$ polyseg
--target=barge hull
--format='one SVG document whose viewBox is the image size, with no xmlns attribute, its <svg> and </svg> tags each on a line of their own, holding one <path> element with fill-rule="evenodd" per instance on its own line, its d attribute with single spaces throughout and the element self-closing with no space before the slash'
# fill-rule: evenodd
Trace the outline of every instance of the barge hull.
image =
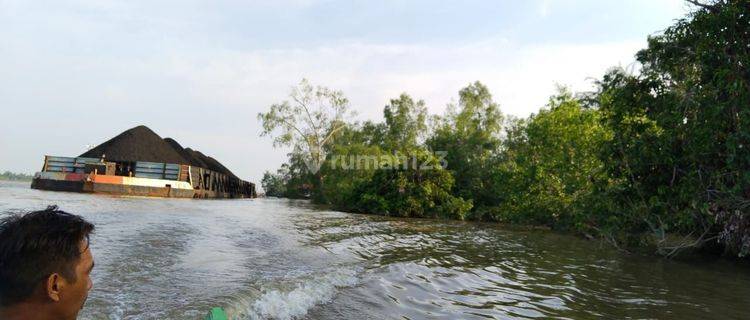
<svg viewBox="0 0 750 320">
<path fill-rule="evenodd" d="M 46 179 L 34 177 L 32 181 L 31 186 L 32 189 L 47 190 L 54 191 L 77 192 L 83 192 L 84 181 L 70 181 L 64 180 Z"/>
<path fill-rule="evenodd" d="M 91 191 L 85 189 L 89 188 L 84 188 L 84 192 L 118 195 L 138 196 L 157 197 L 180 198 L 193 198 L 195 193 L 193 190 L 175 189 L 164 187 L 155 187 L 131 185 L 106 184 L 102 183 L 90 183 L 90 187 Z M 84 184 L 85 187 L 88 185 Z"/>
<path fill-rule="evenodd" d="M 75 192 L 133 196 L 163 197 L 178 198 L 191 198 L 195 197 L 195 191 L 188 185 L 183 185 L 178 181 L 174 181 L 155 179 L 120 177 L 114 177 L 98 175 L 88 175 L 72 173 L 67 174 L 63 173 L 41 172 L 36 174 L 32 181 L 31 188 L 42 190 Z"/>
<path fill-rule="evenodd" d="M 255 185 L 239 178 L 203 168 L 186 165 L 137 161 L 138 162 L 108 162 L 103 159 L 72 157 L 45 156 L 44 166 L 41 172 L 36 173 L 30 188 L 44 190 L 138 196 L 184 198 L 252 198 L 256 196 Z"/>
</svg>

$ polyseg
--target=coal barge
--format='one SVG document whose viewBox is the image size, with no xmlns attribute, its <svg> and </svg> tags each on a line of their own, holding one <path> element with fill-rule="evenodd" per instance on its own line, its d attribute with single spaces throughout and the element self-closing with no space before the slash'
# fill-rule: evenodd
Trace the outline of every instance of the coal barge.
<svg viewBox="0 0 750 320">
<path fill-rule="evenodd" d="M 191 148 L 184 148 L 174 139 L 161 137 L 145 126 L 139 126 L 128 130 L 77 157 L 45 156 L 42 170 L 36 173 L 32 181 L 31 189 L 137 196 L 187 198 L 256 198 L 255 185 L 239 178 L 215 159 Z"/>
</svg>

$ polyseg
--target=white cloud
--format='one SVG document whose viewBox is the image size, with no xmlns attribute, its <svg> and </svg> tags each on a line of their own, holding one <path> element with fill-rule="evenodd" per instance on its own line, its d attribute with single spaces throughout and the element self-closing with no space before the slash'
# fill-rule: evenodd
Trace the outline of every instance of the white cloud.
<svg viewBox="0 0 750 320">
<path fill-rule="evenodd" d="M 177 77 L 189 80 L 194 98 L 213 101 L 222 105 L 263 110 L 271 103 L 284 99 L 290 87 L 305 77 L 316 83 L 343 90 L 349 97 L 363 118 L 377 119 L 387 100 L 403 92 L 426 100 L 431 111 L 439 114 L 459 89 L 471 82 L 478 80 L 488 85 L 505 111 L 518 116 L 525 116 L 539 109 L 554 92 L 555 84 L 568 85 L 579 91 L 592 89 L 590 78 L 599 78 L 609 67 L 630 64 L 637 49 L 645 45 L 645 41 L 626 41 L 600 44 L 519 46 L 502 39 L 483 41 L 460 46 L 384 45 L 354 43 L 308 49 L 242 51 L 226 51 L 208 56 L 192 56 L 186 55 L 169 57 L 168 69 Z"/>
<path fill-rule="evenodd" d="M 276 165 L 285 159 L 284 150 L 270 150 L 270 139 L 255 138 L 260 130 L 254 114 L 266 110 L 270 104 L 286 99 L 289 89 L 305 76 L 315 83 L 343 90 L 350 98 L 361 119 L 380 120 L 383 106 L 391 99 L 404 92 L 425 100 L 431 113 L 443 113 L 447 103 L 456 98 L 458 90 L 477 79 L 488 86 L 505 113 L 523 117 L 539 110 L 555 92 L 557 84 L 568 85 L 575 91 L 593 90 L 591 78 L 599 78 L 610 67 L 630 64 L 637 49 L 645 45 L 645 41 L 628 41 L 598 44 L 576 45 L 545 45 L 519 46 L 502 39 L 494 39 L 460 46 L 384 45 L 355 43 L 309 49 L 238 51 L 227 51 L 206 56 L 171 56 L 166 68 L 177 78 L 186 79 L 190 85 L 191 100 L 222 106 L 222 114 L 242 119 L 248 124 L 241 134 L 227 133 L 219 140 L 228 145 L 244 145 L 243 150 L 228 151 L 215 146 L 201 134 L 182 133 L 186 141 L 192 141 L 200 148 L 216 148 L 217 157 L 225 160 L 230 168 L 240 168 L 253 172 L 249 175 L 257 181 L 264 169 L 275 169 Z"/>
<path fill-rule="evenodd" d="M 81 146 L 102 141 L 117 132 L 141 123 L 153 126 L 156 131 L 214 155 L 242 176 L 258 182 L 263 170 L 276 168 L 284 158 L 285 151 L 272 149 L 270 139 L 258 138 L 260 127 L 254 115 L 286 97 L 290 88 L 305 76 L 315 83 L 344 90 L 362 119 L 380 120 L 383 106 L 403 91 L 426 101 L 431 113 L 441 113 L 461 88 L 476 80 L 488 85 L 504 112 L 518 116 L 525 116 L 539 109 L 555 91 L 555 83 L 569 85 L 575 90 L 590 90 L 587 78 L 600 76 L 611 66 L 629 63 L 638 48 L 645 45 L 645 41 L 616 41 L 609 43 L 550 45 L 522 45 L 501 37 L 466 43 L 442 41 L 437 44 L 380 44 L 364 40 L 348 42 L 338 39 L 307 47 L 266 49 L 232 49 L 206 41 L 191 41 L 178 30 L 192 30 L 185 25 L 200 25 L 191 19 L 177 19 L 167 15 L 143 18 L 128 3 L 83 1 L 85 9 L 68 14 L 26 8 L 27 3 L 1 3 L 0 16 L 14 19 L 13 28 L 0 28 L 0 35 L 8 39 L 6 46 L 0 46 L 0 103 L 3 115 L 18 121 L 0 128 L 0 167 L 18 171 L 34 171 L 43 153 L 78 154 Z M 65 127 L 64 136 L 55 141 L 47 138 L 60 121 L 58 114 L 75 115 Z M 45 22 L 49 29 L 23 22 L 29 15 Z M 317 0 L 290 0 L 294 6 L 304 7 L 316 4 Z M 542 15 L 549 14 L 549 2 L 543 0 L 540 9 Z M 7 137 L 24 137 L 22 145 Z M 101 121 L 103 110 L 107 110 L 107 121 Z M 192 17 L 194 9 L 184 15 Z"/>
<path fill-rule="evenodd" d="M 546 17 L 550 15 L 551 5 L 551 1 L 549 0 L 543 0 L 539 3 L 538 12 L 541 17 Z"/>
<path fill-rule="evenodd" d="M 291 87 L 305 76 L 315 83 L 343 90 L 350 98 L 361 119 L 380 119 L 383 106 L 403 91 L 426 101 L 431 113 L 443 113 L 446 104 L 456 97 L 458 90 L 477 79 L 488 86 L 504 112 L 518 116 L 526 116 L 544 105 L 558 83 L 571 86 L 575 90 L 591 90 L 589 77 L 600 77 L 607 68 L 632 61 L 634 52 L 646 41 L 629 41 L 581 45 L 518 45 L 501 37 L 459 45 L 387 45 L 364 43 L 348 43 L 303 49 L 229 50 L 223 49 L 166 51 L 147 57 L 100 57 L 96 59 L 73 56 L 51 58 L 31 52 L 14 65 L 6 65 L 4 104 L 13 108 L 11 116 L 19 120 L 1 129 L 4 136 L 26 136 L 24 145 L 2 141 L 3 150 L 8 150 L 0 158 L 5 168 L 18 171 L 34 171 L 42 153 L 77 154 L 86 143 L 98 143 L 122 130 L 141 123 L 149 125 L 161 135 L 174 137 L 184 144 L 214 155 L 241 176 L 258 182 L 264 170 L 274 170 L 285 158 L 286 150 L 273 149 L 270 139 L 257 137 L 261 129 L 255 116 L 271 104 L 285 99 Z M 54 109 L 76 114 L 75 121 L 87 126 L 66 126 L 64 140 L 51 140 L 32 131 L 60 120 L 36 115 L 55 113 Z M 37 80 L 26 75 L 45 75 L 48 81 L 39 86 Z M 108 121 L 99 121 L 104 107 L 108 112 Z"/>
</svg>

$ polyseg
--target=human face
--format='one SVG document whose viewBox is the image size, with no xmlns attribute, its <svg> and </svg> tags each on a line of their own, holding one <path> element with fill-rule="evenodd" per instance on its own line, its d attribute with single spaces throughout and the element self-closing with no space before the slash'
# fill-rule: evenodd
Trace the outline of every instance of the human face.
<svg viewBox="0 0 750 320">
<path fill-rule="evenodd" d="M 76 281 L 67 283 L 67 289 L 61 295 L 60 306 L 64 309 L 62 313 L 66 320 L 72 320 L 76 319 L 79 312 L 83 307 L 86 301 L 89 292 L 93 286 L 93 283 L 90 276 L 94 266 L 94 259 L 87 240 L 83 240 L 80 247 L 85 249 L 81 254 L 80 258 L 75 267 Z"/>
</svg>

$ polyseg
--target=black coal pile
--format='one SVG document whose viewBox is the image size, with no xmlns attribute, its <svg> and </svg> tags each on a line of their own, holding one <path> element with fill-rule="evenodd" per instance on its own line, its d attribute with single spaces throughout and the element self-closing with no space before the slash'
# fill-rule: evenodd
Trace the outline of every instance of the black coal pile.
<svg viewBox="0 0 750 320">
<path fill-rule="evenodd" d="M 210 169 L 207 163 L 206 163 L 199 158 L 195 157 L 178 143 L 177 141 L 171 138 L 164 138 L 163 140 L 170 145 L 170 147 L 181 155 L 188 162 L 186 163 L 191 165 L 205 168 Z"/>
<path fill-rule="evenodd" d="M 128 130 L 84 153 L 80 157 L 100 158 L 104 155 L 107 161 L 142 161 L 168 163 L 183 164 L 188 162 L 157 134 L 147 127 L 141 125 Z"/>
<path fill-rule="evenodd" d="M 104 155 L 107 161 L 142 161 L 179 164 L 187 164 L 226 174 L 232 177 L 236 177 L 232 172 L 215 159 L 195 150 L 188 148 L 183 148 L 178 142 L 171 138 L 162 138 L 146 126 L 141 125 L 128 130 L 90 150 L 84 153 L 80 157 L 100 158 Z"/>
<path fill-rule="evenodd" d="M 165 138 L 164 141 L 168 144 L 185 159 L 189 162 L 186 163 L 195 166 L 202 167 L 213 171 L 223 173 L 231 177 L 237 178 L 232 172 L 212 157 L 207 156 L 200 152 L 189 148 L 184 148 L 175 140 L 171 138 Z"/>
<path fill-rule="evenodd" d="M 206 164 L 206 168 L 214 171 L 223 173 L 231 177 L 236 177 L 232 172 L 218 161 L 212 157 L 205 155 L 199 151 L 188 148 L 183 149 L 188 153 L 194 158 L 199 159 Z"/>
</svg>

